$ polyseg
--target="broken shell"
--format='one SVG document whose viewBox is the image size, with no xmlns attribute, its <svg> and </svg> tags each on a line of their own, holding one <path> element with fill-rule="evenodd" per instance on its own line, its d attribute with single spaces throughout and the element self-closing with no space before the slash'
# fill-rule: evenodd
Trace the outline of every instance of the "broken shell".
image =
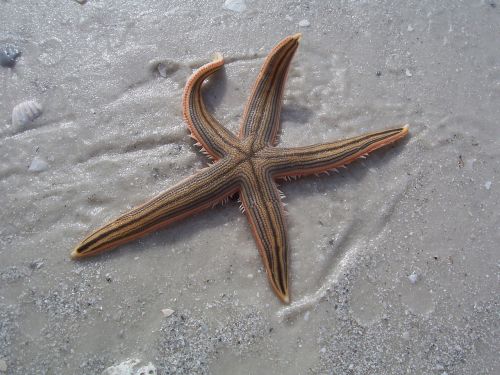
<svg viewBox="0 0 500 375">
<path fill-rule="evenodd" d="M 18 128 L 25 126 L 33 122 L 37 118 L 41 115 L 43 110 L 41 105 L 37 102 L 33 100 L 29 100 L 21 103 L 15 106 L 12 112 L 12 125 Z"/>
</svg>

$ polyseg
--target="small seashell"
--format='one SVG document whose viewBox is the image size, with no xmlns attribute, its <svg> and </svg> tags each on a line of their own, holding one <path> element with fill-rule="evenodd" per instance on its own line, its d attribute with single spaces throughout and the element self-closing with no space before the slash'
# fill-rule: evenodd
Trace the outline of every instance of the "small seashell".
<svg viewBox="0 0 500 375">
<path fill-rule="evenodd" d="M 15 106 L 12 112 L 12 125 L 17 128 L 26 126 L 31 123 L 42 114 L 43 110 L 42 106 L 37 102 L 33 100 L 28 100 L 30 101 L 25 101 Z"/>
<path fill-rule="evenodd" d="M 16 47 L 12 46 L 7 46 L 0 48 L 0 65 L 3 67 L 12 67 L 16 64 L 16 60 L 18 56 L 20 56 L 21 53 Z"/>
</svg>

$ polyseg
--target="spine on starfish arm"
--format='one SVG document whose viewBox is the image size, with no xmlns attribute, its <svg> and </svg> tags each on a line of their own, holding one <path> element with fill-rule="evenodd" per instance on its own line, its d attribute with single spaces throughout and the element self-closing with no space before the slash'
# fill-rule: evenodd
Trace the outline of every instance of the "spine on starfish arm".
<svg viewBox="0 0 500 375">
<path fill-rule="evenodd" d="M 407 135 L 409 130 L 409 125 L 398 128 L 394 128 L 362 135 L 334 142 L 301 147 L 274 149 L 269 151 L 275 154 L 269 158 L 270 169 L 274 178 L 284 178 L 292 176 L 301 176 L 313 174 L 317 174 L 345 166 L 358 158 L 366 156 L 371 152 L 377 149 L 397 141 Z"/>
</svg>

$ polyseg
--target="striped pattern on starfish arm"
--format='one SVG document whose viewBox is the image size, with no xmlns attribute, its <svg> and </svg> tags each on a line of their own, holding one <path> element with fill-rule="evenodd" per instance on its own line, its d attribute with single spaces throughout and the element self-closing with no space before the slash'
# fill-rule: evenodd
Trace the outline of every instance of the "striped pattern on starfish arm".
<svg viewBox="0 0 500 375">
<path fill-rule="evenodd" d="M 207 110 L 202 97 L 202 83 L 224 65 L 224 60 L 218 53 L 213 61 L 199 68 L 189 79 L 185 87 L 183 97 L 183 114 L 192 136 L 205 153 L 213 160 L 213 164 L 180 182 L 146 203 L 126 213 L 87 236 L 72 252 L 72 258 L 80 258 L 96 254 L 111 249 L 213 206 L 238 193 L 244 212 L 247 217 L 267 274 L 271 287 L 282 302 L 289 303 L 288 260 L 288 249 L 285 218 L 281 194 L 274 180 L 324 172 L 343 166 L 377 149 L 405 137 L 408 132 L 408 125 L 327 143 L 300 147 L 284 148 L 275 147 L 280 126 L 280 112 L 285 82 L 290 64 L 299 44 L 300 33 L 285 38 L 270 51 L 258 75 L 244 110 L 238 136 L 234 135 L 217 121 Z"/>
</svg>

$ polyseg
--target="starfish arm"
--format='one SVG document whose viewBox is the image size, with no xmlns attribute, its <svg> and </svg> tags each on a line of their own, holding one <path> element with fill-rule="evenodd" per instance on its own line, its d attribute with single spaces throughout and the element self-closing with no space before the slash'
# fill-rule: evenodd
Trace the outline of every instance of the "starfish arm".
<svg viewBox="0 0 500 375">
<path fill-rule="evenodd" d="M 394 142 L 406 136 L 408 132 L 408 125 L 405 126 L 367 134 L 339 141 L 302 147 L 290 148 L 269 148 L 262 151 L 268 153 L 268 162 L 274 178 L 315 174 L 331 170 L 345 165 L 379 148 Z"/>
<path fill-rule="evenodd" d="M 245 213 L 249 221 L 258 249 L 263 261 L 268 277 L 270 283 L 274 291 L 281 301 L 285 303 L 289 302 L 287 265 L 287 245 L 284 214 L 283 205 L 280 198 L 280 193 L 271 177 L 262 175 L 257 178 L 246 179 L 242 186 L 240 197 Z"/>
<path fill-rule="evenodd" d="M 298 47 L 299 41 L 301 34 L 296 34 L 283 39 L 280 43 L 275 46 L 266 59 L 254 84 L 252 92 L 247 102 L 243 115 L 240 131 L 240 138 L 251 136 L 254 137 L 254 143 L 258 146 L 276 143 L 276 137 L 280 124 L 280 112 L 285 82 L 287 77 L 287 73 L 294 54 Z"/>
<path fill-rule="evenodd" d="M 148 202 L 122 215 L 115 220 L 94 231 L 78 244 L 71 254 L 73 258 L 79 258 L 94 255 L 113 248 L 166 226 L 174 222 L 213 206 L 239 190 L 239 180 L 236 175 L 234 164 L 226 160 L 222 160 L 217 163 L 180 182 L 171 188 L 160 194 Z"/>
<path fill-rule="evenodd" d="M 204 151 L 213 159 L 217 160 L 225 156 L 228 150 L 236 147 L 238 141 L 237 137 L 219 123 L 206 109 L 201 92 L 202 84 L 209 76 L 213 74 L 223 66 L 224 62 L 223 58 L 221 54 L 216 54 L 213 61 L 200 67 L 189 79 L 185 85 L 182 103 L 184 118 L 192 135 L 199 143 Z"/>
</svg>

